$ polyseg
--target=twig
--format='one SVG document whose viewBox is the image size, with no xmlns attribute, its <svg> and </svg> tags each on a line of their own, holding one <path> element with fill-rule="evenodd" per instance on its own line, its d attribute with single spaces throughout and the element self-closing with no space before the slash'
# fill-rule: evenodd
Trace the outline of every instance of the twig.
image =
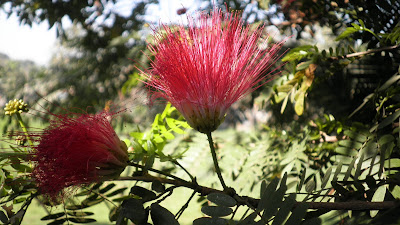
<svg viewBox="0 0 400 225">
<path fill-rule="evenodd" d="M 396 49 L 400 47 L 400 44 L 398 44 L 398 45 L 382 47 L 382 48 L 368 50 L 366 51 L 353 53 L 341 56 L 333 57 L 331 57 L 329 58 L 335 60 L 349 58 L 354 57 L 361 56 L 369 54 L 374 53 L 385 51 L 392 50 Z"/>
<path fill-rule="evenodd" d="M 196 191 L 193 191 L 193 192 L 187 201 L 181 208 L 177 213 L 175 216 L 176 219 L 179 219 L 180 217 L 187 208 L 190 202 L 193 198 L 196 193 Z"/>
<path fill-rule="evenodd" d="M 136 163 L 130 162 L 128 164 L 135 167 L 144 169 L 150 171 L 172 178 L 176 180 L 183 181 L 181 182 L 186 182 L 186 181 L 176 176 L 166 173 L 166 172 L 151 168 L 147 168 L 144 166 Z"/>
<path fill-rule="evenodd" d="M 172 160 L 172 162 L 178 166 L 183 170 L 184 170 L 185 173 L 189 176 L 192 181 L 196 180 L 195 179 L 188 171 L 189 170 L 187 170 L 176 160 Z"/>
<path fill-rule="evenodd" d="M 393 208 L 398 207 L 400 206 L 399 201 L 390 201 L 378 202 L 356 201 L 350 201 L 348 202 L 296 202 L 295 206 L 297 206 L 301 204 L 307 204 L 309 209 L 318 209 L 339 210 L 379 210 Z"/>
</svg>

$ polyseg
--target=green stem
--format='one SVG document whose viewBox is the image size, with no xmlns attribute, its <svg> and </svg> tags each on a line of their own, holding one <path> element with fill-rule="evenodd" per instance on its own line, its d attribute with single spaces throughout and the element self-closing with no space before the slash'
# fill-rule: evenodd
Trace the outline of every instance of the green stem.
<svg viewBox="0 0 400 225">
<path fill-rule="evenodd" d="M 211 132 L 210 132 L 205 135 L 207 135 L 210 148 L 214 164 L 215 169 L 222 186 L 224 190 L 227 190 L 227 187 L 223 179 L 220 168 L 218 164 L 217 156 L 216 153 L 213 140 L 212 137 Z"/>
<path fill-rule="evenodd" d="M 33 147 L 34 145 L 30 137 L 27 129 L 25 123 L 24 123 L 20 114 L 21 113 L 16 113 L 15 116 L 16 114 L 19 123 L 22 129 L 25 134 L 26 137 L 28 141 L 30 146 Z"/>
</svg>

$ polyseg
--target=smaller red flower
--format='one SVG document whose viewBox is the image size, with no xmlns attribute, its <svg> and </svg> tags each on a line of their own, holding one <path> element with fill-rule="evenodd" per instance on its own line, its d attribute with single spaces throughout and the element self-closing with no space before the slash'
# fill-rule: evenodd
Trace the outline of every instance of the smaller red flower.
<svg viewBox="0 0 400 225">
<path fill-rule="evenodd" d="M 124 142 L 120 140 L 108 120 L 114 115 L 105 111 L 94 115 L 90 114 L 79 114 L 75 119 L 69 115 L 53 115 L 57 118 L 50 121 L 50 126 L 43 131 L 38 137 L 39 144 L 35 146 L 32 159 L 35 163 L 32 175 L 36 179 L 39 190 L 44 194 L 54 199 L 59 196 L 66 187 L 92 183 L 110 179 L 118 177 L 127 165 L 128 159 L 127 147 Z"/>
</svg>

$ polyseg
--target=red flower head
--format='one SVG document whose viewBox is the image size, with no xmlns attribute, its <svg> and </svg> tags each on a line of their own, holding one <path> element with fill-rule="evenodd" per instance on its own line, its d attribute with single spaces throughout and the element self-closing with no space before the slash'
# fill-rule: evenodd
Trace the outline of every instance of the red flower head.
<svg viewBox="0 0 400 225">
<path fill-rule="evenodd" d="M 142 75 L 147 78 L 146 83 L 158 91 L 153 94 L 153 98 L 162 97 L 171 102 L 183 115 L 193 128 L 203 133 L 209 133 L 217 129 L 222 122 L 229 107 L 235 102 L 259 87 L 261 80 L 265 83 L 271 79 L 270 73 L 266 72 L 273 63 L 279 58 L 277 54 L 283 43 L 276 44 L 265 50 L 260 49 L 259 41 L 263 30 L 263 26 L 252 29 L 250 25 L 244 25 L 238 14 L 226 14 L 215 8 L 210 16 L 203 13 L 196 19 L 188 16 L 189 23 L 187 30 L 182 24 L 171 28 L 165 25 L 161 26 L 165 29 L 164 35 L 162 32 L 154 34 L 156 45 L 148 47 L 155 57 L 147 74 Z"/>
<path fill-rule="evenodd" d="M 38 138 L 39 143 L 35 148 L 33 155 L 33 159 L 36 163 L 32 174 L 36 180 L 40 191 L 44 194 L 54 198 L 58 196 L 65 187 L 91 183 L 118 177 L 127 165 L 128 158 L 127 147 L 124 142 L 119 139 L 112 127 L 108 119 L 112 118 L 112 114 L 106 112 L 102 112 L 94 115 L 88 114 L 81 114 L 76 118 L 72 118 L 68 115 L 57 115 L 55 120 L 50 121 L 50 125 Z"/>
</svg>

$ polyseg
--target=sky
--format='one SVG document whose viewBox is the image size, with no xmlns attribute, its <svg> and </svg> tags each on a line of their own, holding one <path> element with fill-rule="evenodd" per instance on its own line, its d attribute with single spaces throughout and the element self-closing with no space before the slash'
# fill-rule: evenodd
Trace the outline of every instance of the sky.
<svg viewBox="0 0 400 225">
<path fill-rule="evenodd" d="M 32 27 L 25 25 L 19 25 L 18 18 L 14 15 L 8 18 L 6 14 L 0 9 L 0 53 L 8 55 L 11 59 L 18 60 L 30 60 L 40 65 L 47 65 L 56 49 L 56 31 L 55 27 L 49 30 L 48 24 L 46 21 L 40 24 L 33 24 Z M 176 21 L 180 19 L 175 12 L 182 7 L 192 8 L 190 9 L 197 8 L 195 5 L 196 0 L 160 0 L 160 4 L 149 8 L 150 13 L 154 15 L 154 20 L 164 22 Z M 132 6 L 132 0 L 121 0 L 110 10 L 118 10 L 123 14 L 129 12 Z"/>
<path fill-rule="evenodd" d="M 7 55 L 12 59 L 25 60 L 30 60 L 44 66 L 50 59 L 52 55 L 52 52 L 56 42 L 56 31 L 54 27 L 51 30 L 46 22 L 39 24 L 33 24 L 32 28 L 27 25 L 20 26 L 17 17 L 14 15 L 8 18 L 6 14 L 0 10 L 0 53 L 3 53 Z"/>
</svg>

